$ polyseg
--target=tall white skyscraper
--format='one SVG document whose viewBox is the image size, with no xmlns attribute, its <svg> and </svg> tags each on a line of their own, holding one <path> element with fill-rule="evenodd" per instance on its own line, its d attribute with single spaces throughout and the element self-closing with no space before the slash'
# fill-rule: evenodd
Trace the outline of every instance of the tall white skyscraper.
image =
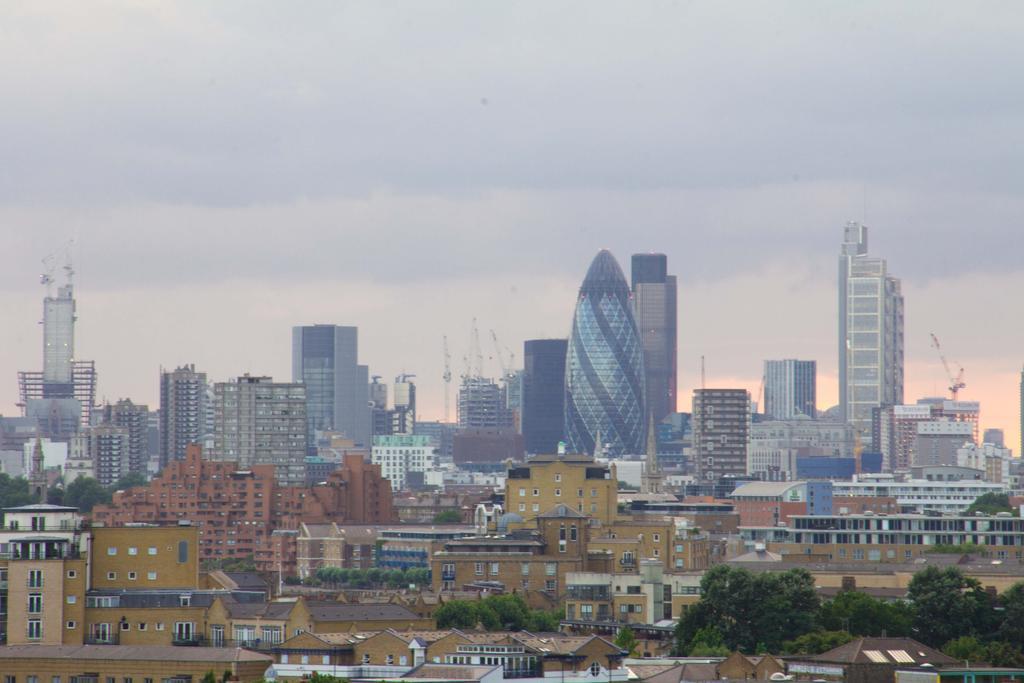
<svg viewBox="0 0 1024 683">
<path fill-rule="evenodd" d="M 43 361 L 43 381 L 49 384 L 67 385 L 69 394 L 71 394 L 72 374 L 72 366 L 74 351 L 75 302 L 72 283 L 68 282 L 65 286 L 59 286 L 56 297 L 48 295 L 44 300 L 43 332 L 44 336 Z"/>
<path fill-rule="evenodd" d="M 904 388 L 904 304 L 899 280 L 888 273 L 886 260 L 868 255 L 868 228 L 854 221 L 846 224 L 839 262 L 838 292 L 839 296 L 839 368 L 841 417 L 853 425 L 865 448 L 874 449 L 878 446 L 872 443 L 872 410 L 880 406 L 902 404 Z"/>
</svg>

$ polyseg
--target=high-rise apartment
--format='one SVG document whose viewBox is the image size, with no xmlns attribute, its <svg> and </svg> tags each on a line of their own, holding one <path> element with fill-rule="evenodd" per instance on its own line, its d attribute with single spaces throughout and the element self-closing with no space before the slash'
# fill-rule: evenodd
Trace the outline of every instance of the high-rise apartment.
<svg viewBox="0 0 1024 683">
<path fill-rule="evenodd" d="M 532 454 L 546 454 L 555 453 L 559 442 L 564 440 L 565 365 L 568 341 L 564 339 L 539 339 L 524 341 L 524 360 L 522 410 L 522 430 L 526 452 Z"/>
<path fill-rule="evenodd" d="M 104 486 L 110 486 L 129 473 L 129 462 L 131 447 L 131 433 L 129 427 L 123 427 L 108 423 L 102 423 L 85 429 L 88 456 L 92 463 L 95 478 Z"/>
<path fill-rule="evenodd" d="M 107 404 L 103 406 L 103 422 L 127 429 L 129 436 L 127 456 L 122 468 L 122 476 L 131 473 L 146 474 L 148 461 L 148 449 L 149 411 L 147 406 L 133 403 L 130 399 L 122 399 L 114 404 Z"/>
<path fill-rule="evenodd" d="M 172 371 L 160 370 L 159 451 L 159 465 L 161 470 L 170 462 L 184 458 L 187 447 L 191 444 L 200 443 L 207 432 L 208 396 L 207 374 L 203 372 L 197 372 L 193 364 L 179 367 Z"/>
<path fill-rule="evenodd" d="M 569 450 L 574 453 L 593 454 L 599 436 L 601 451 L 613 457 L 644 453 L 646 432 L 645 383 L 643 348 L 634 317 L 631 292 L 619 265 L 610 251 L 601 250 L 592 261 L 578 294 L 566 359 L 565 431 Z"/>
<path fill-rule="evenodd" d="M 209 455 L 211 460 L 237 462 L 242 469 L 258 464 L 271 464 L 275 466 L 275 476 L 280 483 L 298 485 L 305 484 L 306 430 L 306 386 L 299 383 L 274 383 L 272 378 L 245 375 L 232 382 L 216 383 L 214 387 L 214 420 L 213 449 Z"/>
<path fill-rule="evenodd" d="M 871 422 L 873 409 L 882 406 L 902 404 L 904 385 L 904 305 L 900 281 L 889 274 L 885 259 L 868 255 L 868 228 L 854 221 L 846 224 L 839 262 L 838 290 L 839 308 L 839 351 L 840 417 L 854 425 L 865 446 L 873 450 Z"/>
<path fill-rule="evenodd" d="M 694 434 L 695 472 L 699 480 L 715 480 L 724 476 L 744 476 L 747 472 L 747 455 L 750 438 L 751 413 L 749 392 L 743 389 L 696 389 L 694 393 L 692 419 Z"/>
<path fill-rule="evenodd" d="M 677 411 L 677 291 L 676 276 L 667 274 L 667 258 L 665 254 L 650 253 L 632 255 L 631 278 L 634 314 L 643 347 L 645 382 L 645 399 L 647 409 L 657 424 L 667 415 Z"/>
<path fill-rule="evenodd" d="M 789 420 L 801 416 L 816 418 L 816 361 L 785 359 L 785 360 L 764 360 L 764 414 L 775 420 Z"/>
<path fill-rule="evenodd" d="M 315 431 L 332 431 L 344 433 L 359 446 L 368 447 L 371 443 L 371 411 L 369 399 L 369 372 L 367 366 L 358 364 L 358 330 L 355 326 L 318 325 L 293 327 L 292 381 L 304 383 L 307 397 L 307 439 L 310 444 L 315 444 Z"/>
</svg>

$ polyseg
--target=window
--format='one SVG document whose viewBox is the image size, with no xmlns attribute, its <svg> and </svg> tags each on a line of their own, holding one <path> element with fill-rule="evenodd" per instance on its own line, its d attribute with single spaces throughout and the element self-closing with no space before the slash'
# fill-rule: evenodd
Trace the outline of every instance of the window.
<svg viewBox="0 0 1024 683">
<path fill-rule="evenodd" d="M 574 523 L 570 528 L 570 541 L 578 541 L 578 531 L 577 527 Z"/>
<path fill-rule="evenodd" d="M 188 541 L 179 541 L 178 546 L 178 563 L 184 563 L 188 562 Z"/>
<path fill-rule="evenodd" d="M 145 622 L 140 622 L 138 625 L 138 631 L 143 632 L 147 630 L 147 623 Z"/>
<path fill-rule="evenodd" d="M 129 580 L 133 581 L 137 579 L 137 572 L 133 571 L 129 571 L 127 576 L 128 580 Z"/>
<path fill-rule="evenodd" d="M 561 490 L 560 488 L 556 488 L 555 491 L 555 495 L 556 497 L 560 497 L 561 495 Z"/>
<path fill-rule="evenodd" d="M 68 570 L 66 574 L 68 579 L 73 579 L 77 578 L 77 570 L 76 570 L 70 569 L 72 570 Z"/>
<path fill-rule="evenodd" d="M 476 562 L 474 565 L 474 573 L 479 576 L 484 574 L 484 568 L 482 562 Z"/>
<path fill-rule="evenodd" d="M 590 674 L 595 677 L 600 675 L 601 671 L 601 665 L 595 660 L 589 667 Z"/>
<path fill-rule="evenodd" d="M 138 553 L 138 548 L 136 547 L 128 547 L 127 552 L 129 556 L 136 556 Z"/>
<path fill-rule="evenodd" d="M 591 503 L 590 506 L 590 512 L 592 513 L 596 513 L 597 511 L 597 504 L 595 503 Z"/>
<path fill-rule="evenodd" d="M 555 576 L 557 573 L 557 563 L 551 562 L 547 562 L 549 563 L 545 563 L 545 574 L 548 576 Z"/>
<path fill-rule="evenodd" d="M 405 667 L 408 663 L 408 657 L 405 655 L 401 655 L 399 659 L 399 664 Z"/>
<path fill-rule="evenodd" d="M 77 596 L 75 595 L 68 595 L 67 594 L 66 599 L 67 604 L 71 605 L 76 604 L 77 600 Z"/>
<path fill-rule="evenodd" d="M 532 494 L 535 498 L 536 497 L 540 495 L 540 492 L 538 488 L 534 488 L 532 492 Z"/>
<path fill-rule="evenodd" d="M 593 489 L 591 489 L 591 497 L 593 498 L 597 497 L 597 489 L 595 488 Z"/>
<path fill-rule="evenodd" d="M 522 563 L 521 566 L 521 574 L 524 576 L 528 576 L 530 572 L 530 567 L 529 563 Z"/>
<path fill-rule="evenodd" d="M 545 580 L 545 591 L 555 591 L 557 584 L 556 580 L 552 579 L 553 580 Z"/>
<path fill-rule="evenodd" d="M 29 570 L 28 575 L 28 588 L 43 588 L 43 575 L 42 570 Z"/>
<path fill-rule="evenodd" d="M 555 476 L 555 482 L 560 482 L 562 481 L 562 477 L 561 473 L 556 473 Z"/>
<path fill-rule="evenodd" d="M 533 505 L 532 503 L 532 511 L 535 512 L 539 512 L 539 505 L 538 503 L 534 503 Z"/>
<path fill-rule="evenodd" d="M 365 664 L 369 664 L 370 662 L 370 654 L 365 652 L 362 656 L 362 663 Z"/>
<path fill-rule="evenodd" d="M 524 503 L 519 503 L 518 505 L 518 509 L 521 513 L 526 511 L 526 504 Z"/>
<path fill-rule="evenodd" d="M 655 532 L 652 536 L 653 542 L 660 542 L 660 534 L 656 533 Z"/>
<path fill-rule="evenodd" d="M 153 556 L 157 555 L 157 548 L 154 546 L 150 546 L 148 549 L 148 555 Z"/>
<path fill-rule="evenodd" d="M 392 654 L 388 654 L 385 661 L 387 665 L 392 665 L 394 662 L 394 657 Z"/>
<path fill-rule="evenodd" d="M 581 498 L 584 496 L 584 489 L 581 488 L 577 490 L 577 496 Z"/>
<path fill-rule="evenodd" d="M 499 563 L 495 562 L 492 562 L 490 566 L 490 573 L 493 577 L 494 576 L 499 574 Z"/>
<path fill-rule="evenodd" d="M 520 497 L 524 497 L 526 496 L 526 492 L 525 488 L 520 488 L 519 491 L 519 495 Z"/>
<path fill-rule="evenodd" d="M 164 623 L 162 622 L 157 622 L 155 625 L 155 630 L 158 631 L 164 631 L 165 627 Z"/>
<path fill-rule="evenodd" d="M 73 630 L 77 628 L 77 623 L 72 620 L 68 620 L 66 624 L 66 628 L 69 630 Z"/>
<path fill-rule="evenodd" d="M 116 556 L 117 554 L 117 548 L 112 546 L 107 548 L 107 552 L 108 556 Z"/>
<path fill-rule="evenodd" d="M 107 573 L 107 580 L 116 580 L 117 578 L 117 572 L 113 571 Z"/>
<path fill-rule="evenodd" d="M 42 627 L 41 620 L 37 619 L 30 619 L 27 623 L 27 635 L 28 639 L 33 640 L 41 639 L 42 635 Z"/>
<path fill-rule="evenodd" d="M 147 573 L 147 579 L 151 581 L 153 581 L 157 579 L 157 572 L 153 571 L 151 571 Z"/>
<path fill-rule="evenodd" d="M 38 614 L 42 612 L 42 594 L 38 593 L 33 593 L 28 595 L 28 613 L 33 614 Z"/>
</svg>

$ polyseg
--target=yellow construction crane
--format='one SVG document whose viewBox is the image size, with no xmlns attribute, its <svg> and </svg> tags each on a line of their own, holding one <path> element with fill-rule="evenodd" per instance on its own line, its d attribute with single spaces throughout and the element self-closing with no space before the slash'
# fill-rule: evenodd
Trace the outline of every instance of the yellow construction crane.
<svg viewBox="0 0 1024 683">
<path fill-rule="evenodd" d="M 959 390 L 967 386 L 963 380 L 964 374 L 964 367 L 959 367 L 958 373 L 954 376 L 947 360 L 941 349 L 940 343 L 937 337 L 934 333 L 930 333 L 932 346 L 936 349 L 945 371 L 949 382 L 948 390 L 950 391 L 951 399 L 955 401 L 957 400 Z"/>
</svg>

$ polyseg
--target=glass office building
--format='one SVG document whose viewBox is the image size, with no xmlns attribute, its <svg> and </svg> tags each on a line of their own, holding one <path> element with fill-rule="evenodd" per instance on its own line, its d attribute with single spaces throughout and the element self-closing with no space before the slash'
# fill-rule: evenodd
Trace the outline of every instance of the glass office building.
<svg viewBox="0 0 1024 683">
<path fill-rule="evenodd" d="M 601 250 L 594 259 L 579 292 L 566 359 L 565 428 L 567 444 L 571 452 L 592 454 L 599 433 L 603 452 L 610 456 L 644 453 L 646 425 L 644 403 L 645 381 L 641 340 L 634 318 L 630 289 L 616 260 L 607 250 Z"/>
</svg>

